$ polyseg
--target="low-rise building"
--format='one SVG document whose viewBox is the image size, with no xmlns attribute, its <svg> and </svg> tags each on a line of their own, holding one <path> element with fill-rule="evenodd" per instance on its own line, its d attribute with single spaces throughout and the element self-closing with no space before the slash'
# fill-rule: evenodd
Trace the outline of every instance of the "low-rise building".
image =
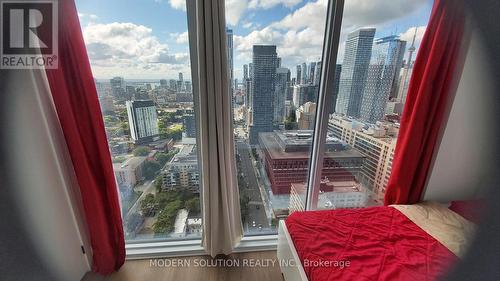
<svg viewBox="0 0 500 281">
<path fill-rule="evenodd" d="M 300 106 L 296 111 L 296 117 L 297 125 L 299 130 L 313 130 L 314 128 L 314 124 L 316 113 L 316 103 L 310 102 L 306 102 L 306 103 Z"/>
<path fill-rule="evenodd" d="M 301 183 L 307 180 L 308 175 L 310 151 L 312 144 L 313 131 L 303 131 L 299 130 L 297 131 L 278 131 L 263 133 L 259 133 L 260 148 L 263 154 L 262 159 L 269 180 L 271 184 L 271 189 L 274 195 L 290 193 L 290 187 L 292 183 Z M 325 144 L 326 148 L 322 172 L 322 178 L 333 179 L 337 181 L 349 181 L 356 180 L 363 166 L 364 158 L 360 153 L 337 139 L 332 138 L 328 138 Z"/>
<path fill-rule="evenodd" d="M 386 189 L 392 169 L 392 161 L 393 161 L 399 127 L 398 123 L 378 122 L 373 126 L 368 126 L 360 122 L 353 119 L 332 114 L 329 121 L 328 128 L 328 135 L 344 141 L 351 146 L 365 157 L 365 162 L 363 166 L 360 180 L 363 184 L 371 189 L 378 200 L 382 200 L 385 194 Z"/>
<path fill-rule="evenodd" d="M 132 187 L 136 185 L 138 181 L 142 179 L 142 170 L 147 157 L 143 157 L 135 156 L 137 157 L 132 157 L 126 160 L 122 163 L 114 163 L 113 166 L 116 180 L 119 186 L 123 186 Z"/>
<path fill-rule="evenodd" d="M 173 157 L 169 163 L 167 163 L 161 173 L 162 175 L 163 183 L 162 187 L 166 190 L 186 190 L 197 193 L 199 192 L 200 180 L 200 175 L 198 167 L 198 160 L 196 146 L 187 144 Z"/>
<path fill-rule="evenodd" d="M 186 222 L 186 233 L 189 234 L 197 234 L 201 235 L 202 231 L 202 219 L 200 218 L 188 218 Z"/>
<path fill-rule="evenodd" d="M 189 212 L 185 209 L 180 209 L 177 213 L 174 225 L 174 230 L 172 234 L 172 236 L 176 236 L 181 237 L 185 236 L 186 232 L 186 222 L 188 218 L 188 214 Z"/>
<path fill-rule="evenodd" d="M 353 181 L 335 181 L 323 180 L 321 183 L 317 201 L 317 209 L 328 209 L 351 208 L 358 208 L 366 206 L 368 199 L 368 193 L 361 187 L 360 183 Z M 291 185 L 290 200 L 290 206 L 289 208 L 290 214 L 295 211 L 305 211 L 306 183 L 294 183 Z"/>
</svg>

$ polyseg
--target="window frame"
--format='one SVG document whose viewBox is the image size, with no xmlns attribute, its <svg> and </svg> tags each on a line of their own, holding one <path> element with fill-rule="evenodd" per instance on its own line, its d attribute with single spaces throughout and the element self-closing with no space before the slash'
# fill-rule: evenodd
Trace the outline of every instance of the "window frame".
<svg viewBox="0 0 500 281">
<path fill-rule="evenodd" d="M 329 117 L 330 102 L 333 98 L 333 82 L 336 70 L 336 62 L 340 38 L 341 23 L 343 16 L 344 0 L 328 0 L 322 56 L 323 64 L 320 79 L 316 112 L 315 126 L 308 170 L 308 175 L 306 201 L 306 210 L 311 210 L 319 193 L 319 184 L 321 177 L 322 163 Z M 205 255 L 206 253 L 202 246 L 201 239 L 149 239 L 145 240 L 126 240 L 126 259 L 162 258 L 171 257 Z M 237 253 L 242 252 L 273 250 L 277 249 L 278 234 L 263 233 L 259 234 L 245 235 L 239 244 L 233 251 Z M 195 26 L 196 22 L 196 0 L 186 0 L 189 43 L 191 62 L 191 73 L 198 73 L 198 66 L 196 61 L 197 53 Z M 196 75 L 192 75 L 193 95 L 193 108 L 195 112 L 199 112 L 199 94 L 196 89 L 199 82 Z M 196 140 L 199 140 L 199 122 L 195 122 L 197 130 Z M 203 172 L 204 168 L 200 165 L 200 177 Z M 200 157 L 200 149 L 198 149 L 198 157 Z M 204 201 L 200 199 L 200 205 Z M 203 205 L 200 210 L 203 212 Z"/>
<path fill-rule="evenodd" d="M 320 186 L 321 177 L 323 166 L 325 146 L 329 120 L 330 108 L 332 104 L 334 84 L 338 51 L 339 47 L 344 5 L 344 0 L 330 0 L 328 4 L 326 22 L 322 59 L 322 67 L 317 102 L 315 123 L 310 160 L 309 169 L 305 207 L 306 212 L 307 211 L 316 209 Z"/>
</svg>

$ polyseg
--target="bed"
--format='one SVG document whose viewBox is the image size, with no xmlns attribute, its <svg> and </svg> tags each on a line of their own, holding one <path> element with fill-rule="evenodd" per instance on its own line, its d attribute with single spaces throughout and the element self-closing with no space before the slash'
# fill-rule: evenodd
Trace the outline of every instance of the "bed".
<svg viewBox="0 0 500 281">
<path fill-rule="evenodd" d="M 435 280 L 444 275 L 447 271 L 465 252 L 468 244 L 475 230 L 475 224 L 438 203 L 425 202 L 413 205 L 398 205 L 353 209 L 296 212 L 290 215 L 286 221 L 280 221 L 277 253 L 283 275 L 286 281 L 371 280 Z"/>
</svg>

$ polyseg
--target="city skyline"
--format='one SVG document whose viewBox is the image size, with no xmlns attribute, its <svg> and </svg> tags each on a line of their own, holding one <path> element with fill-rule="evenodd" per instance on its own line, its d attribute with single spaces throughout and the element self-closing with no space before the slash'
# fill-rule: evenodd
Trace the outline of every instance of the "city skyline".
<svg viewBox="0 0 500 281">
<path fill-rule="evenodd" d="M 109 79 L 116 76 L 122 76 L 128 80 L 137 79 L 174 79 L 179 71 L 186 75 L 186 80 L 190 80 L 189 53 L 187 30 L 187 18 L 183 1 L 169 0 L 147 0 L 139 5 L 133 0 L 116 1 L 78 0 L 77 4 L 82 28 L 92 66 L 92 70 L 96 79 Z M 277 55 L 283 58 L 282 66 L 290 69 L 295 78 L 295 66 L 299 63 L 316 61 L 320 60 L 327 0 L 311 1 L 226 1 L 227 26 L 233 30 L 234 38 L 234 77 L 243 82 L 243 65 L 251 62 L 251 47 L 255 44 L 275 44 L 280 51 Z M 412 1 L 408 0 L 401 1 L 401 5 L 393 5 L 391 1 L 370 1 L 370 5 L 359 5 L 358 1 L 346 1 L 338 63 L 343 61 L 343 43 L 348 33 L 362 26 L 377 26 L 376 38 L 391 35 L 401 35 L 402 40 L 410 41 L 414 33 L 414 27 L 418 27 L 416 42 L 417 53 L 419 43 L 423 35 L 431 6 L 431 1 L 427 0 Z"/>
<path fill-rule="evenodd" d="M 187 32 L 177 32 L 178 26 L 169 30 L 177 45 L 173 47 L 158 38 L 157 30 L 130 22 L 97 23 L 103 17 L 89 14 L 83 9 L 80 17 L 95 79 L 116 177 L 120 187 L 126 235 L 132 239 L 163 237 L 194 237 L 200 234 L 201 224 L 199 195 L 201 187 L 197 156 L 197 117 L 189 64 Z M 244 31 L 240 25 L 246 18 L 235 20 L 228 9 L 227 44 L 228 75 L 230 79 L 238 186 L 240 193 L 241 214 L 245 232 L 275 231 L 277 218 L 286 217 L 294 204 L 299 203 L 309 174 L 309 153 L 312 145 L 322 64 L 323 25 L 316 23 L 325 19 L 326 0 L 306 2 L 291 0 L 295 3 L 280 1 L 272 7 L 262 6 L 266 1 L 248 3 L 248 10 L 282 10 L 263 22 L 271 26 Z M 397 83 L 404 78 L 400 74 L 407 39 L 402 34 L 379 26 L 364 29 L 352 24 L 352 1 L 346 4 L 334 84 L 332 106 L 338 95 L 341 107 L 355 101 L 353 119 L 330 110 L 328 129 L 322 175 L 323 196 L 318 196 L 319 207 L 329 208 L 379 204 L 385 188 L 391 165 L 393 151 L 399 127 L 393 113 L 400 105 L 387 106 L 390 96 L 400 95 Z M 185 13 L 177 0 L 164 1 L 158 0 L 156 4 L 172 8 L 179 18 L 181 28 Z M 310 34 L 293 40 L 285 47 L 283 31 L 294 36 L 301 32 L 308 33 L 309 23 L 316 24 Z M 356 203 L 346 201 L 340 191 L 346 188 L 355 189 Z M 417 50 L 422 30 L 409 28 L 409 32 Z M 391 18 L 403 17 L 410 6 L 403 5 Z M 370 25 L 378 19 L 356 18 L 360 25 Z M 370 14 L 384 6 L 385 1 L 377 0 Z M 290 47 L 301 46 L 306 39 L 308 44 L 296 54 Z M 376 123 L 363 120 L 363 116 L 376 119 Z M 131 4 L 125 0 L 121 8 L 126 8 Z M 140 8 L 131 18 L 142 15 Z M 137 36 L 130 41 L 126 40 L 129 35 Z M 421 6 L 426 1 L 413 1 Z M 406 28 L 400 21 L 398 28 Z"/>
</svg>

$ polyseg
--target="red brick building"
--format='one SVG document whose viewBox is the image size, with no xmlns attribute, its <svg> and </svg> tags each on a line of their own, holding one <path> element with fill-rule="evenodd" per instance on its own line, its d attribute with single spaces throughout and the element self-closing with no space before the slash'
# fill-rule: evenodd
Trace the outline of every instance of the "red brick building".
<svg viewBox="0 0 500 281">
<path fill-rule="evenodd" d="M 301 183 L 307 181 L 310 154 L 310 150 L 312 143 L 312 131 L 273 131 L 275 132 L 259 133 L 259 142 L 262 154 L 262 160 L 271 185 L 273 194 L 290 194 L 291 183 Z M 346 145 L 335 139 L 328 139 L 326 143 L 326 149 L 322 172 L 322 178 L 338 181 L 351 181 L 356 179 L 363 165 L 364 158 L 360 153 Z"/>
</svg>

